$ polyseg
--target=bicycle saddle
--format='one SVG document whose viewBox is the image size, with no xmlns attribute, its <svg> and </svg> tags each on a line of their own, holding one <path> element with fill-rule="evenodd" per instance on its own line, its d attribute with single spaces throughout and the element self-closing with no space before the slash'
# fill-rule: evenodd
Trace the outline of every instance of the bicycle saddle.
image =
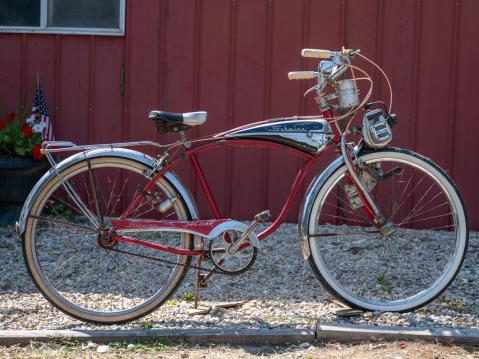
<svg viewBox="0 0 479 359">
<path fill-rule="evenodd" d="M 156 126 L 158 132 L 164 133 L 169 132 L 176 132 L 189 129 L 190 127 L 200 125 L 206 121 L 207 117 L 207 113 L 203 111 L 180 113 L 175 113 L 163 111 L 156 110 L 149 113 L 149 119 L 155 121 Z"/>
</svg>

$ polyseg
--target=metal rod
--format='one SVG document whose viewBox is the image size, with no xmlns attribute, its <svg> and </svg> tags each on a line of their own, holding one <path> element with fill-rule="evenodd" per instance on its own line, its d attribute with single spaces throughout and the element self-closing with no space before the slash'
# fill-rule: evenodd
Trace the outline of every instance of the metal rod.
<svg viewBox="0 0 479 359">
<path fill-rule="evenodd" d="M 77 145 L 72 142 L 64 141 L 45 141 L 42 145 L 42 153 L 52 153 L 72 151 L 79 151 L 90 150 L 100 148 L 132 147 L 137 146 L 144 146 L 148 145 L 161 148 L 166 148 L 176 144 L 181 143 L 179 141 L 169 144 L 164 145 L 151 141 L 142 141 L 122 142 L 106 144 Z"/>
<path fill-rule="evenodd" d="M 95 202 L 95 206 L 99 222 L 99 231 L 102 231 L 104 227 L 104 220 L 103 215 L 101 212 L 101 207 L 98 198 L 98 188 L 97 184 L 96 177 L 91 166 L 91 162 L 90 159 L 87 159 L 88 170 L 89 174 L 90 185 L 92 189 L 93 198 Z"/>
<path fill-rule="evenodd" d="M 96 233 L 97 231 L 95 228 L 79 225 L 68 222 L 61 220 L 41 216 L 29 215 L 29 219 L 30 218 L 36 219 L 42 221 L 50 222 L 66 226 L 66 227 L 70 227 L 78 229 L 80 229 Z"/>
<path fill-rule="evenodd" d="M 305 162 L 305 163 L 298 173 L 292 185 L 291 190 L 283 207 L 280 213 L 276 219 L 271 225 L 258 235 L 258 239 L 262 240 L 276 230 L 283 221 L 288 213 L 297 194 L 300 189 L 301 185 L 311 166 L 314 162 L 316 158 L 311 158 Z"/>
<path fill-rule="evenodd" d="M 312 234 L 308 236 L 312 238 L 325 237 L 329 237 L 333 236 L 338 237 L 360 236 L 370 234 L 375 234 L 380 233 L 379 229 L 374 231 L 355 232 L 347 233 L 330 233 Z"/>
<path fill-rule="evenodd" d="M 79 210 L 89 219 L 93 226 L 97 227 L 98 223 L 94 215 L 82 201 L 80 197 L 73 188 L 60 174 L 57 169 L 55 161 L 50 153 L 46 153 L 47 158 L 51 165 L 53 170 L 68 194 L 73 201 L 78 207 Z"/>
<path fill-rule="evenodd" d="M 131 237 L 115 234 L 112 234 L 112 238 L 118 241 L 127 243 L 137 245 L 156 250 L 174 254 L 181 255 L 194 256 L 192 255 L 199 256 L 203 255 L 207 252 L 204 250 L 190 250 L 173 247 L 163 245 L 146 241 L 141 240 Z"/>
<path fill-rule="evenodd" d="M 199 183 L 201 188 L 204 193 L 206 198 L 215 218 L 219 219 L 221 216 L 220 212 L 209 187 L 202 170 L 196 157 L 194 154 L 188 153 L 188 157 L 189 157 L 192 164 Z"/>
<path fill-rule="evenodd" d="M 341 150 L 343 158 L 349 173 L 350 177 L 353 181 L 357 189 L 364 198 L 365 200 L 365 206 L 370 208 L 373 212 L 378 225 L 382 225 L 385 220 L 378 208 L 371 197 L 369 193 L 356 174 L 347 151 L 345 141 L 345 136 L 342 136 L 341 141 Z"/>
</svg>

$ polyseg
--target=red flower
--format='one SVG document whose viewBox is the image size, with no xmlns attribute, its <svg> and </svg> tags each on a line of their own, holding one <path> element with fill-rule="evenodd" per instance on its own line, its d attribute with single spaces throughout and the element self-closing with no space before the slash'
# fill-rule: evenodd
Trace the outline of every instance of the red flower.
<svg viewBox="0 0 479 359">
<path fill-rule="evenodd" d="M 35 145 L 32 150 L 32 154 L 33 158 L 37 160 L 43 158 L 44 156 L 45 155 L 41 153 L 41 146 L 39 145 Z"/>
<path fill-rule="evenodd" d="M 21 129 L 22 133 L 27 137 L 31 137 L 33 135 L 33 131 L 31 127 L 27 125 L 23 125 Z"/>
<path fill-rule="evenodd" d="M 0 129 L 4 128 L 6 124 L 5 120 L 0 120 Z"/>
<path fill-rule="evenodd" d="M 16 114 L 13 112 L 9 114 L 6 117 L 6 122 L 8 123 L 12 121 L 16 118 Z"/>
</svg>

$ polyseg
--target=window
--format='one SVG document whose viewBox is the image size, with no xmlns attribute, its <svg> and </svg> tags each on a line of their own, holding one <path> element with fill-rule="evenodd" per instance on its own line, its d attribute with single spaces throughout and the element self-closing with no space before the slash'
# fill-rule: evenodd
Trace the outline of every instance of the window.
<svg viewBox="0 0 479 359">
<path fill-rule="evenodd" d="M 110 35 L 124 35 L 125 11 L 125 0 L 19 0 L 0 0 L 0 32 L 23 32 L 46 33 L 87 34 Z"/>
</svg>

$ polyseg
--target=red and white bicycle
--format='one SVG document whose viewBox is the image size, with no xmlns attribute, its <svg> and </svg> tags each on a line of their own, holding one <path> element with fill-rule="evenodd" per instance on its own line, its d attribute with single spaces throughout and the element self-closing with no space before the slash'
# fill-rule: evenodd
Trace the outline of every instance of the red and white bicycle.
<svg viewBox="0 0 479 359">
<path fill-rule="evenodd" d="M 205 284 L 213 273 L 238 274 L 250 268 L 256 258 L 260 243 L 283 222 L 310 167 L 327 148 L 337 149 L 340 155 L 314 178 L 305 195 L 299 217 L 299 240 L 305 260 L 309 262 L 317 277 L 331 293 L 355 308 L 384 311 L 409 311 L 429 303 L 448 287 L 460 269 L 468 244 L 468 226 L 465 208 L 457 188 L 445 172 L 430 160 L 408 150 L 386 147 L 392 137 L 391 129 L 398 119 L 391 112 L 392 91 L 388 108 L 381 102 L 368 103 L 372 90 L 372 80 L 366 72 L 351 62 L 357 58 L 373 63 L 357 50 L 334 51 L 305 49 L 302 56 L 323 59 L 316 71 L 290 72 L 288 78 L 317 80 L 308 93 L 313 92 L 322 115 L 265 120 L 192 141 L 186 137 L 186 130 L 206 122 L 206 112 L 172 113 L 153 110 L 149 116 L 159 132 L 178 132 L 178 142 L 164 145 L 149 141 L 77 146 L 70 142 L 45 142 L 42 148 L 53 166 L 35 186 L 25 204 L 17 225 L 18 235 L 22 238 L 26 264 L 37 287 L 54 306 L 75 318 L 96 323 L 118 323 L 130 321 L 145 315 L 164 303 L 182 281 L 188 268 L 193 266 L 197 271 L 197 288 Z M 256 235 L 257 224 L 271 219 L 268 211 L 257 214 L 251 224 L 224 218 L 219 211 L 197 158 L 200 153 L 216 147 L 247 146 L 288 150 L 304 160 L 282 209 L 264 231 Z M 181 163 L 189 160 L 211 208 L 213 218 L 201 217 L 190 193 L 173 171 Z M 157 159 L 125 147 L 152 145 L 162 150 Z M 59 163 L 55 162 L 54 153 L 78 151 Z M 357 84 L 361 81 L 370 85 L 361 100 Z M 359 124 L 353 125 L 354 118 L 360 118 Z"/>
</svg>

